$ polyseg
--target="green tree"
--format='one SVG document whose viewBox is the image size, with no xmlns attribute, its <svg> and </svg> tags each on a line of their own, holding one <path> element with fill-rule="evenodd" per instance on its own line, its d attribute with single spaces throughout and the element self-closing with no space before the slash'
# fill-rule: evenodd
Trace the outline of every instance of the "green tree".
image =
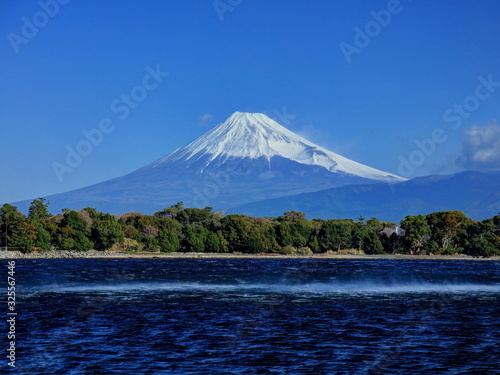
<svg viewBox="0 0 500 375">
<path fill-rule="evenodd" d="M 56 247 L 65 250 L 74 250 L 74 246 L 75 240 L 74 241 L 75 234 L 75 230 L 68 226 L 59 226 L 55 238 L 54 243 Z"/>
<path fill-rule="evenodd" d="M 369 230 L 367 233 L 367 237 L 363 239 L 363 251 L 367 254 L 380 254 L 384 253 L 384 248 L 377 233 L 376 234 L 373 230 Z"/>
<path fill-rule="evenodd" d="M 306 214 L 301 212 L 295 211 L 286 211 L 283 216 L 278 217 L 276 220 L 282 222 L 297 222 L 305 218 Z"/>
<path fill-rule="evenodd" d="M 469 255 L 476 256 L 488 257 L 496 255 L 500 255 L 500 215 L 488 219 L 481 222 L 469 223 L 467 230 L 469 237 L 464 252 Z"/>
<path fill-rule="evenodd" d="M 30 206 L 29 209 L 28 219 L 36 221 L 41 221 L 41 220 L 50 218 L 52 215 L 49 213 L 48 208 L 50 202 L 48 201 L 44 198 L 39 198 L 32 201 Z"/>
<path fill-rule="evenodd" d="M 310 241 L 311 237 L 315 232 L 315 228 L 313 224 L 309 221 L 305 219 L 300 219 L 293 224 L 293 231 L 295 240 L 293 245 L 297 248 L 305 247 Z"/>
<path fill-rule="evenodd" d="M 317 235 L 313 235 L 315 236 L 312 236 L 307 245 L 314 253 L 316 253 L 320 252 L 320 248 Z"/>
<path fill-rule="evenodd" d="M 387 223 L 381 221 L 374 217 L 373 217 L 368 220 L 365 222 L 367 228 L 377 234 L 382 231 L 387 224 Z"/>
<path fill-rule="evenodd" d="M 136 240 L 140 239 L 141 236 L 141 232 L 133 226 L 131 225 L 122 225 L 122 230 L 126 238 L 128 238 Z"/>
<path fill-rule="evenodd" d="M 294 236 L 292 232 L 292 226 L 290 221 L 283 221 L 279 223 L 279 225 L 275 228 L 276 232 L 279 243 L 282 246 L 293 246 L 295 241 Z"/>
<path fill-rule="evenodd" d="M 179 250 L 180 248 L 180 243 L 179 239 L 175 233 L 171 231 L 161 230 L 159 232 L 158 239 L 159 245 L 162 252 L 175 252 Z"/>
<path fill-rule="evenodd" d="M 216 253 L 221 252 L 221 247 L 220 238 L 217 234 L 213 232 L 209 232 L 206 239 L 205 244 L 205 248 L 206 252 L 212 253 Z"/>
<path fill-rule="evenodd" d="M 273 223 L 272 223 L 265 219 L 259 218 L 251 218 L 252 226 L 252 231 L 249 238 L 254 244 L 253 252 L 259 252 L 270 253 L 279 252 L 281 249 L 277 241 L 277 235 Z"/>
<path fill-rule="evenodd" d="M 9 204 L 4 204 L 0 209 L 0 227 L 2 234 L 1 236 L 3 241 L 4 246 L 9 247 L 19 248 L 20 251 L 25 252 L 29 252 L 34 250 L 35 243 L 37 236 L 35 225 L 27 221 L 23 214 L 18 211 L 16 207 Z"/>
<path fill-rule="evenodd" d="M 363 219 L 363 221 L 357 222 L 354 224 L 352 232 L 352 247 L 362 251 L 364 243 L 365 240 L 368 236 L 368 229 L 366 224 Z M 365 219 L 361 215 L 360 219 L 361 218 Z"/>
<path fill-rule="evenodd" d="M 177 215 L 184 210 L 184 203 L 182 202 L 178 202 L 178 203 L 172 206 L 170 206 L 160 211 L 155 212 L 154 215 L 155 216 L 162 218 L 176 218 Z"/>
<path fill-rule="evenodd" d="M 76 211 L 66 211 L 60 225 L 64 229 L 63 233 L 64 235 L 61 244 L 63 247 L 68 246 L 72 246 L 69 248 L 64 248 L 69 250 L 73 249 L 77 251 L 85 251 L 90 250 L 95 246 L 90 239 L 91 233 L 90 228 L 87 227 L 86 221 L 82 219 Z M 71 230 L 66 229 L 68 226 Z"/>
<path fill-rule="evenodd" d="M 143 237 L 142 242 L 144 245 L 144 250 L 149 251 L 155 252 L 157 251 L 161 251 L 158 238 L 151 236 L 145 236 L 147 237 Z"/>
<path fill-rule="evenodd" d="M 0 243 L 3 248 L 9 246 L 9 221 L 13 222 L 13 217 L 17 212 L 17 208 L 9 204 L 5 204 L 0 207 Z"/>
<path fill-rule="evenodd" d="M 407 249 L 413 251 L 420 252 L 423 247 L 428 241 L 431 235 L 431 231 L 426 219 L 426 217 L 422 215 L 416 216 L 408 216 L 401 221 L 401 227 L 404 231 L 404 243 Z"/>
<path fill-rule="evenodd" d="M 58 246 L 57 244 L 59 232 L 59 226 L 57 222 L 56 223 L 57 219 L 56 217 L 52 217 L 47 219 L 42 220 L 39 222 L 48 234 L 49 234 L 50 238 L 49 243 L 50 241 L 50 246 L 54 246 L 54 247 Z"/>
<path fill-rule="evenodd" d="M 95 245 L 95 248 L 99 250 L 107 250 L 113 247 L 113 245 L 119 242 L 123 242 L 125 237 L 121 225 L 116 221 L 115 217 L 109 214 L 104 214 L 106 215 L 101 215 L 99 219 L 94 219 L 91 229 L 91 237 Z"/>
<path fill-rule="evenodd" d="M 209 226 L 214 215 L 211 211 L 208 211 L 204 209 L 192 208 L 186 208 L 181 211 L 175 216 L 176 220 L 183 225 L 187 225 L 197 223 L 201 224 L 206 227 Z"/>
<path fill-rule="evenodd" d="M 37 232 L 36 227 L 34 223 L 27 220 L 22 220 L 19 226 L 12 229 L 14 229 L 13 233 L 15 238 L 17 238 L 16 245 L 23 252 L 31 252 L 35 249 L 35 245 L 37 238 Z"/>
<path fill-rule="evenodd" d="M 242 215 L 228 215 L 222 219 L 222 231 L 229 244 L 229 249 L 233 251 L 248 253 L 271 252 L 279 251 L 280 247 L 276 240 L 276 234 L 273 226 L 267 219 L 255 219 Z"/>
<path fill-rule="evenodd" d="M 229 244 L 229 248 L 233 251 L 249 252 L 253 252 L 253 249 L 252 249 L 248 239 L 248 235 L 251 231 L 252 223 L 248 217 L 244 215 L 232 214 L 234 215 L 229 215 L 223 218 L 222 222 L 223 228 L 223 235 L 227 240 Z"/>
<path fill-rule="evenodd" d="M 488 257 L 496 255 L 500 255 L 500 249 L 492 242 L 488 238 L 480 236 L 476 236 L 471 239 L 469 246 L 465 252 L 470 255 L 477 256 Z"/>
<path fill-rule="evenodd" d="M 380 236 L 380 239 L 382 243 L 385 252 L 393 254 L 397 253 L 400 249 L 400 236 L 395 232 L 388 236 L 384 234 Z"/>
<path fill-rule="evenodd" d="M 282 246 L 291 246 L 297 248 L 297 249 L 306 246 L 313 231 L 313 228 L 308 221 L 304 219 L 296 220 L 295 221 L 287 220 L 282 221 L 277 225 L 275 229 L 277 237 L 278 243 Z"/>
<path fill-rule="evenodd" d="M 438 212 L 432 213 L 426 216 L 427 221 L 431 232 L 431 241 L 435 241 L 443 251 L 447 251 L 449 249 L 453 249 L 460 245 L 459 235 L 461 231 L 463 231 L 467 221 L 468 220 L 463 212 L 457 211 L 446 211 L 442 212 Z"/>
<path fill-rule="evenodd" d="M 318 235 L 318 240 L 320 247 L 323 251 L 332 250 L 338 250 L 350 248 L 352 243 L 352 229 L 353 225 L 352 221 L 348 220 L 329 220 L 324 222 L 322 226 Z"/>
<path fill-rule="evenodd" d="M 184 247 L 186 251 L 191 252 L 205 252 L 205 245 L 209 232 L 206 228 L 198 224 L 193 224 L 186 227 L 185 236 L 185 240 Z"/>
<path fill-rule="evenodd" d="M 182 234 L 183 227 L 181 223 L 174 219 L 168 218 L 164 219 L 162 219 L 158 221 L 157 226 L 159 230 L 161 230 L 174 233 L 176 236 L 180 238 Z"/>
<path fill-rule="evenodd" d="M 229 244 L 228 240 L 224 237 L 223 232 L 220 230 L 219 229 L 216 233 L 217 236 L 219 240 L 219 251 L 225 253 L 229 251 Z"/>
<path fill-rule="evenodd" d="M 49 250 L 51 246 L 51 234 L 45 229 L 44 225 L 40 222 L 36 221 L 37 222 L 33 222 L 36 232 L 36 239 L 34 245 L 38 248 L 42 250 Z"/>
<path fill-rule="evenodd" d="M 310 229 L 308 242 L 306 246 L 310 248 L 314 253 L 318 253 L 322 251 L 321 250 L 318 240 L 318 235 L 321 228 L 322 224 L 325 221 L 321 220 L 317 220 L 313 219 L 314 220 L 308 221 L 308 225 Z"/>
<path fill-rule="evenodd" d="M 99 218 L 99 217 L 104 214 L 97 212 L 96 208 L 92 207 L 87 207 L 83 209 L 85 210 L 84 211 L 88 212 L 89 215 L 91 219 L 95 220 Z"/>
</svg>

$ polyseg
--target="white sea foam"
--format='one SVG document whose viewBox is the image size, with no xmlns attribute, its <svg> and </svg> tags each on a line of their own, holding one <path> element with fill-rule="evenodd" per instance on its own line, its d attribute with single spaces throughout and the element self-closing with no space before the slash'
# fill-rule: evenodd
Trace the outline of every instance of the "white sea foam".
<svg viewBox="0 0 500 375">
<path fill-rule="evenodd" d="M 296 294 L 383 294 L 406 293 L 475 293 L 479 292 L 500 293 L 500 284 L 460 283 L 441 283 L 421 282 L 401 283 L 365 282 L 323 282 L 299 284 L 273 283 L 247 283 L 222 284 L 194 282 L 161 282 L 139 283 L 103 284 L 58 285 L 60 286 L 37 287 L 33 292 L 70 293 L 136 293 L 163 292 L 167 293 L 186 292 L 235 293 L 273 293 Z"/>
</svg>

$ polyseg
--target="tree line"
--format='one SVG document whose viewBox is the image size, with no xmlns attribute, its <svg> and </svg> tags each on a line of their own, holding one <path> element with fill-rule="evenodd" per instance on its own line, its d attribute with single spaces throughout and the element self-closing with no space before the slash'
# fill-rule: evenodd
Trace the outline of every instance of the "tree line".
<svg viewBox="0 0 500 375">
<path fill-rule="evenodd" d="M 349 219 L 307 220 L 303 212 L 289 211 L 278 217 L 253 217 L 237 214 L 225 215 L 221 212 L 213 212 L 212 208 L 186 208 L 181 202 L 150 215 L 133 212 L 117 215 L 100 212 L 90 206 L 78 211 L 66 209 L 59 215 L 49 214 L 49 202 L 42 197 L 32 201 L 27 217 L 14 206 L 5 203 L 0 209 L 0 247 L 18 249 L 23 252 L 54 250 L 86 251 L 90 250 L 175 252 L 225 253 L 229 252 L 252 253 L 309 254 L 346 251 L 370 254 L 391 254 L 400 253 L 423 254 L 462 254 L 487 257 L 500 254 L 500 215 L 483 221 L 471 220 L 461 211 L 447 211 L 415 216 L 408 216 L 402 220 L 400 227 L 394 223 L 360 217 L 357 221 Z"/>
</svg>

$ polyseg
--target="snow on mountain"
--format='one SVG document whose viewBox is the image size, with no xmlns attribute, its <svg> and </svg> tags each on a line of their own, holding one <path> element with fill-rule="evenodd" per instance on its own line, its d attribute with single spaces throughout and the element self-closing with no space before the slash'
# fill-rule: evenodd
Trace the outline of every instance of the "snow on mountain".
<svg viewBox="0 0 500 375">
<path fill-rule="evenodd" d="M 265 158 L 271 165 L 271 159 L 276 156 L 291 160 L 301 164 L 313 166 L 320 166 L 333 173 L 341 172 L 364 178 L 379 181 L 398 182 L 406 180 L 399 176 L 360 164 L 319 146 L 294 133 L 263 114 L 235 112 L 227 120 L 198 138 L 186 146 L 177 150 L 149 166 L 153 168 L 177 161 L 197 161 L 203 158 L 206 168 L 216 161 L 219 164 L 231 159 L 240 158 L 248 158 L 252 159 Z"/>
<path fill-rule="evenodd" d="M 262 114 L 236 112 L 225 121 L 184 147 L 177 149 L 161 159 L 126 175 L 76 190 L 47 197 L 55 210 L 67 207 L 74 209 L 90 206 L 106 212 L 121 213 L 128 211 L 152 213 L 182 200 L 188 207 L 201 207 L 210 206 L 220 210 L 266 199 L 277 198 L 342 186 L 385 182 L 394 183 L 405 181 L 401 177 L 363 165 L 321 147 L 299 136 Z M 29 201 L 25 201 L 19 207 L 29 207 Z"/>
</svg>

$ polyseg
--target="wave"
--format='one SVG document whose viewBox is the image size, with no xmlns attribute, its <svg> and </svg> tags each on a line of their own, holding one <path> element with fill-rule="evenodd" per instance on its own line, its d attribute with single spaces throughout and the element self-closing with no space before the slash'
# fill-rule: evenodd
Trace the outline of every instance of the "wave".
<svg viewBox="0 0 500 375">
<path fill-rule="evenodd" d="M 479 292 L 500 293 L 500 283 L 491 284 L 471 283 L 447 283 L 425 282 L 398 283 L 357 281 L 343 282 L 318 282 L 299 284 L 273 283 L 221 283 L 217 284 L 196 282 L 159 282 L 108 284 L 93 284 L 63 285 L 40 287 L 30 290 L 31 292 L 52 293 L 134 293 L 187 292 L 236 293 L 240 292 L 249 293 L 317 294 L 377 294 L 410 293 L 475 293 Z"/>
</svg>

